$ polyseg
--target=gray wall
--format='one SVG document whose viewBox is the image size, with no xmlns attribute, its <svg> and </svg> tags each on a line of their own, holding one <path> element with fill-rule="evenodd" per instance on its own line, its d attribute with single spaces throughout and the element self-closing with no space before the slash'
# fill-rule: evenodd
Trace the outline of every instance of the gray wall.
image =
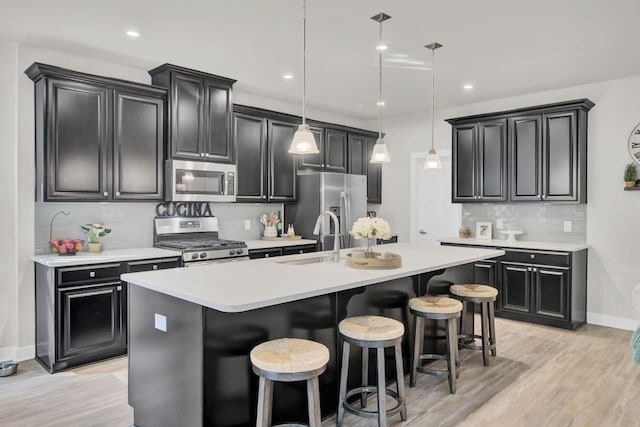
<svg viewBox="0 0 640 427">
<path fill-rule="evenodd" d="M 504 229 L 520 230 L 526 232 L 516 237 L 517 240 L 556 242 L 583 244 L 586 242 L 586 205 L 573 204 L 569 205 L 547 204 L 462 204 L 462 226 L 467 228 L 471 231 L 471 235 L 475 238 L 476 222 L 492 222 L 492 237 L 497 240 L 506 237 L 497 230 L 497 219 L 503 219 Z M 571 221 L 572 232 L 564 232 L 564 221 Z"/>
</svg>

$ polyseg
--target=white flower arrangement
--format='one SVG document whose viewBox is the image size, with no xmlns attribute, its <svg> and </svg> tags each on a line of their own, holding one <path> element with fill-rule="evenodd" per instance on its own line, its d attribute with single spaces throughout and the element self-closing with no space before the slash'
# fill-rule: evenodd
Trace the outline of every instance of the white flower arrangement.
<svg viewBox="0 0 640 427">
<path fill-rule="evenodd" d="M 353 225 L 352 229 L 348 232 L 356 239 L 360 239 L 365 238 L 369 239 L 373 238 L 385 240 L 391 238 L 391 232 L 389 224 L 384 219 L 380 218 L 363 217 L 358 219 Z"/>
</svg>

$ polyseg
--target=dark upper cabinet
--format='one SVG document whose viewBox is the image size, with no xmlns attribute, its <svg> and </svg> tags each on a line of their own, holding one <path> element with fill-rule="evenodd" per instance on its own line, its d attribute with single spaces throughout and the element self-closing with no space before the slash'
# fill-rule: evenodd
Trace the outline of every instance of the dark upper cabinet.
<svg viewBox="0 0 640 427">
<path fill-rule="evenodd" d="M 164 135 L 163 131 L 164 115 L 164 103 L 162 99 L 148 97 L 116 90 L 114 94 L 114 114 L 115 126 L 113 156 L 113 199 L 163 199 L 163 163 Z"/>
<path fill-rule="evenodd" d="M 573 101 L 448 120 L 452 125 L 453 167 L 453 181 L 452 198 L 453 202 L 492 201 L 565 201 L 586 203 L 587 185 L 586 171 L 587 159 L 587 113 L 595 105 L 587 99 Z"/>
<path fill-rule="evenodd" d="M 251 201 L 258 202 L 267 200 L 267 183 L 268 179 L 267 172 L 268 166 L 266 161 L 267 155 L 267 118 L 236 112 L 234 116 L 234 133 L 237 150 L 237 201 Z"/>
<path fill-rule="evenodd" d="M 169 64 L 165 64 L 149 71 L 154 85 L 168 88 L 168 116 L 167 123 L 168 144 L 167 153 L 168 157 L 187 160 L 196 160 L 226 163 L 234 163 L 234 148 L 232 134 L 232 87 L 236 80 L 222 77 Z"/>
<path fill-rule="evenodd" d="M 331 129 L 323 129 L 318 127 L 310 126 L 311 130 L 314 135 L 320 153 L 299 156 L 300 160 L 299 169 L 306 169 L 346 173 L 347 169 L 347 132 Z"/>
<path fill-rule="evenodd" d="M 367 176 L 367 203 L 382 203 L 381 187 L 382 179 L 382 165 L 369 162 L 376 140 L 375 136 L 349 133 L 348 138 L 347 161 L 347 173 L 365 175 Z"/>
<path fill-rule="evenodd" d="M 293 137 L 298 126 L 296 123 L 285 122 L 273 120 L 268 120 L 268 148 L 269 154 L 268 158 L 269 184 L 268 201 L 289 202 L 296 200 L 296 187 L 297 161 L 296 156 L 288 153 Z"/>
<path fill-rule="evenodd" d="M 506 120 L 491 120 L 453 125 L 453 165 L 452 172 L 453 176 L 452 197 L 453 202 L 507 201 L 507 137 Z"/>
<path fill-rule="evenodd" d="M 290 202 L 296 200 L 296 176 L 298 159 L 288 152 L 297 127 L 297 123 L 270 119 L 256 111 L 248 109 L 243 109 L 234 113 L 234 135 L 238 153 L 237 166 L 237 173 L 238 187 L 237 201 L 243 202 Z"/>
<path fill-rule="evenodd" d="M 163 118 L 166 93 L 165 89 L 91 75 L 42 64 L 35 63 L 24 72 L 35 82 L 36 162 L 37 200 L 46 201 L 160 200 L 163 196 L 163 169 L 162 165 L 164 140 Z"/>
</svg>

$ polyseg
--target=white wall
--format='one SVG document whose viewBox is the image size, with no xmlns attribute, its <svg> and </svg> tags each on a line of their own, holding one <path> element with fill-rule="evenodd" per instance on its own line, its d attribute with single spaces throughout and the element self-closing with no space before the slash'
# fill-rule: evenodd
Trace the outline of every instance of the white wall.
<svg viewBox="0 0 640 427">
<path fill-rule="evenodd" d="M 0 284 L 0 360 L 14 359 L 21 360 L 32 358 L 35 353 L 35 321 L 33 264 L 30 259 L 34 252 L 34 204 L 35 173 L 34 168 L 34 84 L 23 71 L 35 61 L 83 72 L 150 84 L 151 79 L 146 70 L 97 60 L 48 49 L 18 44 L 12 41 L 0 39 L 0 125 L 0 142 L 2 149 L 0 160 L 0 174 L 3 184 L 0 188 L 0 198 L 3 206 L 0 211 L 0 230 L 3 243 L 0 247 L 0 270 L 3 274 Z M 295 114 L 299 114 L 301 106 L 242 93 L 234 93 L 234 102 Z M 367 123 L 355 119 L 317 110 L 310 106 L 307 115 L 319 120 L 366 128 Z"/>
<path fill-rule="evenodd" d="M 640 241 L 640 192 L 624 192 L 622 178 L 624 165 L 631 161 L 627 148 L 627 143 L 630 132 L 640 120 L 638 105 L 640 98 L 640 76 L 629 78 L 544 92 L 445 109 L 436 112 L 436 149 L 451 149 L 451 128 L 443 119 L 583 98 L 590 98 L 596 105 L 589 113 L 587 234 L 587 242 L 590 246 L 588 266 L 588 322 L 632 330 L 639 325 L 640 314 L 631 307 L 632 288 L 640 281 L 640 270 L 637 266 L 639 254 L 637 248 Z M 383 202 L 378 215 L 387 219 L 403 241 L 409 241 L 409 216 L 410 208 L 409 191 L 410 153 L 427 151 L 430 140 L 430 121 L 427 113 L 412 116 L 387 119 L 384 131 L 392 162 L 383 166 Z"/>
</svg>

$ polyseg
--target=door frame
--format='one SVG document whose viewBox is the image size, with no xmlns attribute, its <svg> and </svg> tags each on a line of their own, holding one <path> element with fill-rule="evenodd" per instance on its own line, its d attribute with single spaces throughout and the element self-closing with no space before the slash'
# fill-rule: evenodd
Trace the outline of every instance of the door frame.
<svg viewBox="0 0 640 427">
<path fill-rule="evenodd" d="M 415 231 L 418 225 L 418 210 L 419 202 L 418 185 L 419 175 L 423 169 L 422 166 L 418 167 L 418 164 L 422 165 L 427 156 L 427 152 L 417 152 L 410 155 L 411 160 L 410 175 L 410 193 L 410 223 L 409 238 L 411 243 L 417 243 Z M 444 156 L 452 158 L 452 150 L 439 150 L 438 153 L 442 158 Z M 460 209 L 459 216 L 461 220 L 461 206 L 457 204 L 459 211 Z"/>
</svg>

